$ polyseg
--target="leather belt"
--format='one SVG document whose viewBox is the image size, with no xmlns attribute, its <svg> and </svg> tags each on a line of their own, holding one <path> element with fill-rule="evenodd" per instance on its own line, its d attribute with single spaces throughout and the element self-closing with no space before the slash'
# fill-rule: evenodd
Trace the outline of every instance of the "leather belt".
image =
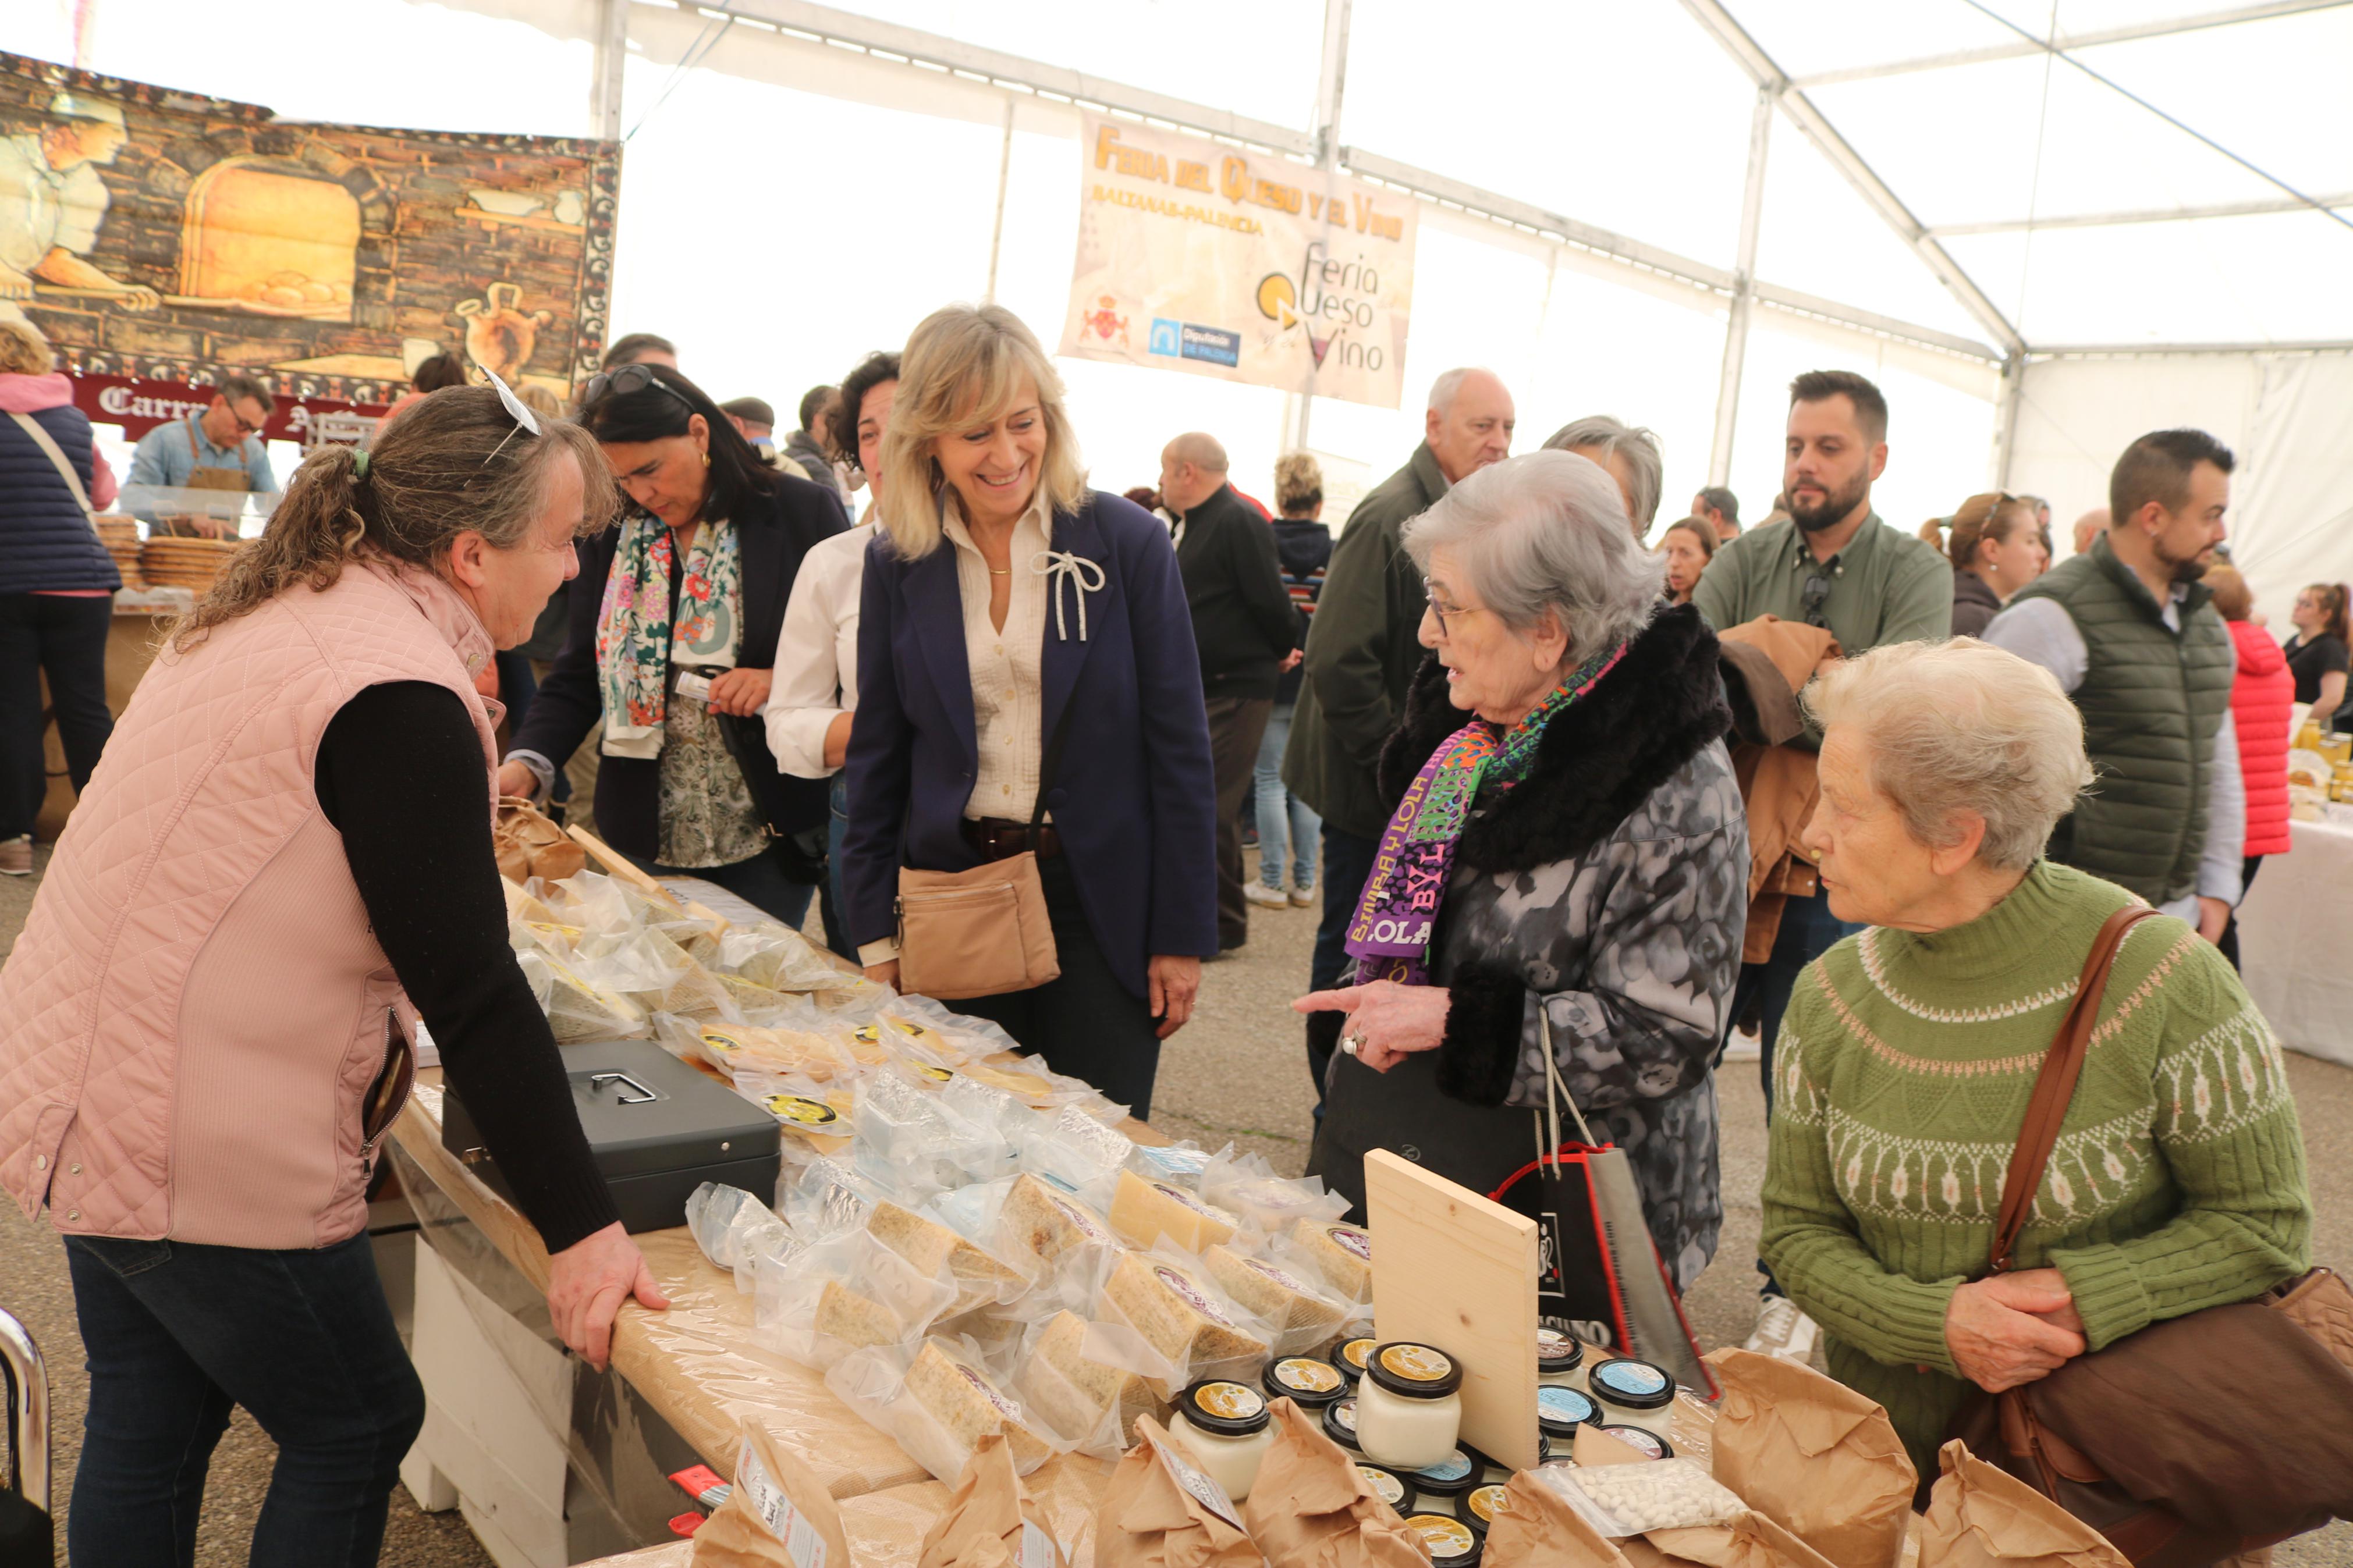
<svg viewBox="0 0 2353 1568">
<path fill-rule="evenodd" d="M 1058 858 L 1062 853 L 1058 832 L 1052 824 L 1041 824 L 1033 830 L 1029 823 L 1004 819 L 964 819 L 961 824 L 964 839 L 987 860 L 1001 860 L 1032 849 L 1041 860 Z"/>
</svg>

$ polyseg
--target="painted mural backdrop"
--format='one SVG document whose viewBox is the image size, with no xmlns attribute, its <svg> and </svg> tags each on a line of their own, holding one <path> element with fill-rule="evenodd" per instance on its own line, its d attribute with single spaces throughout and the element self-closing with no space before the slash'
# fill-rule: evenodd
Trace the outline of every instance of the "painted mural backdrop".
<svg viewBox="0 0 2353 1568">
<path fill-rule="evenodd" d="M 269 110 L 89 73 L 0 52 L 0 316 L 20 312 L 43 329 L 77 378 L 203 385 L 233 370 L 265 374 L 285 399 L 372 406 L 396 397 L 423 357 L 452 350 L 514 382 L 533 381 L 562 398 L 594 368 L 604 345 L 619 172 L 618 145 L 590 140 L 479 135 L 275 121 Z"/>
</svg>

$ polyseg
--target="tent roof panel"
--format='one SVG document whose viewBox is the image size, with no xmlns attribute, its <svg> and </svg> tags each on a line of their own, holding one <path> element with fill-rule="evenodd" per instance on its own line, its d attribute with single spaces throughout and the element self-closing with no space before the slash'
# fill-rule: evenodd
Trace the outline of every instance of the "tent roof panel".
<svg viewBox="0 0 2353 1568">
<path fill-rule="evenodd" d="M 1894 61 L 2003 45 L 2016 37 L 1998 22 L 1976 13 L 1960 0 L 1912 0 L 1911 4 L 1891 5 L 1884 0 L 1736 0 L 1731 7 L 1751 37 L 1791 78 L 1876 66 Z"/>
</svg>

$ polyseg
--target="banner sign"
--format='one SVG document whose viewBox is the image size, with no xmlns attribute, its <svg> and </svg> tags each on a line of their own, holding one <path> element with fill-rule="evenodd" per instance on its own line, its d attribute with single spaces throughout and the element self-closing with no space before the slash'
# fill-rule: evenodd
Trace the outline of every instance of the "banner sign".
<svg viewBox="0 0 2353 1568">
<path fill-rule="evenodd" d="M 50 339 L 69 374 L 209 386 L 232 371 L 264 375 L 284 399 L 375 407 L 399 395 L 420 360 L 443 351 L 568 399 L 576 378 L 594 372 L 604 344 L 619 172 L 618 145 L 596 141 L 434 132 L 275 121 L 269 110 L 0 53 L 0 316 L 28 319 Z"/>
<path fill-rule="evenodd" d="M 104 375 L 82 374 L 72 377 L 75 404 L 96 424 L 121 426 L 126 439 L 134 442 L 158 425 L 181 419 L 209 407 L 216 393 L 212 386 Z M 264 441 L 283 440 L 307 444 L 312 420 L 323 414 L 349 414 L 378 418 L 385 412 L 384 405 L 322 397 L 297 398 L 290 390 L 280 399 L 259 435 Z"/>
<path fill-rule="evenodd" d="M 1083 113 L 1080 230 L 1071 303 L 1059 350 L 1061 355 L 1194 374 L 1392 408 L 1400 403 L 1419 214 L 1416 199 L 1347 176 L 1130 121 Z"/>
</svg>

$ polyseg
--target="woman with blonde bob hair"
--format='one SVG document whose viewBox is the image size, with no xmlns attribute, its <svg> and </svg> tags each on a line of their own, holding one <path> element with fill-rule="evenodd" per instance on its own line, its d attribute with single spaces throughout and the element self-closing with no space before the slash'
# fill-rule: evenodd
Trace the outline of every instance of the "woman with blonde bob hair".
<svg viewBox="0 0 2353 1568">
<path fill-rule="evenodd" d="M 955 872 L 1029 851 L 1038 857 L 1060 977 L 1029 989 L 955 999 L 960 1009 L 997 1021 L 1024 1048 L 1146 1115 L 1162 1041 L 1191 1016 L 1202 957 L 1216 953 L 1213 784 L 1205 709 L 1188 609 L 1166 528 L 1130 501 L 1087 489 L 1057 374 L 1031 331 L 1000 306 L 949 306 L 926 318 L 907 342 L 881 457 L 882 534 L 870 543 L 858 630 L 859 700 L 847 755 L 848 824 L 840 848 L 847 928 L 871 976 L 899 981 L 897 894 L 901 868 Z"/>
<path fill-rule="evenodd" d="M 2095 1016 L 2091 1047 L 2010 1272 L 1988 1273 L 2003 1184 L 2037 1077 L 2102 926 L 2135 898 L 2123 889 L 2042 858 L 2052 827 L 2093 782 L 2079 712 L 2045 669 L 1975 639 L 1886 645 L 1832 667 L 1810 687 L 1804 701 L 1822 729 L 1820 807 L 1803 833 L 1835 916 L 1867 925 L 1800 972 L 1777 1047 L 1775 1106 L 1763 1195 L 1763 1258 L 1799 1307 L 1821 1324 L 1831 1373 L 1885 1407 L 1923 1476 L 1936 1473 L 1936 1454 L 1972 1384 L 1992 1393 L 2023 1385 L 2154 1322 L 2252 1298 L 2309 1265 L 2311 1206 L 2298 1125 L 2277 1043 L 2220 952 L 2182 921 L 2158 914 L 2132 926 L 2116 952 Z"/>
</svg>

